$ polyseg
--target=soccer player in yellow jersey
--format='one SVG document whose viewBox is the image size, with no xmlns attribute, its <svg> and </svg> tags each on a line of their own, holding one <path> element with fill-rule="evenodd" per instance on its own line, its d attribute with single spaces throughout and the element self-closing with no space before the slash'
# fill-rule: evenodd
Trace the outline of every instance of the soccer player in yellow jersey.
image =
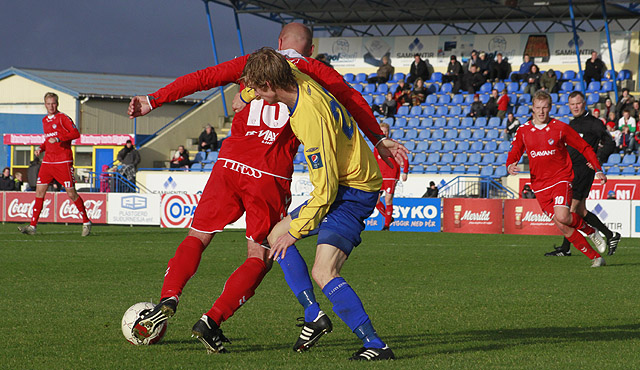
<svg viewBox="0 0 640 370">
<path fill-rule="evenodd" d="M 271 248 L 270 257 L 284 256 L 287 249 L 302 237 L 318 234 L 316 257 L 311 275 L 333 305 L 333 310 L 363 342 L 363 347 L 352 355 L 351 360 L 372 360 L 395 359 L 393 352 L 378 336 L 358 296 L 339 273 L 344 263 L 355 246 L 361 243 L 360 234 L 364 228 L 364 220 L 374 211 L 382 179 L 376 160 L 360 134 L 353 119 L 344 107 L 329 93 L 310 78 L 297 70 L 281 55 L 270 48 L 263 48 L 249 56 L 242 77 L 247 87 L 254 89 L 254 94 L 270 104 L 281 102 L 289 107 L 291 128 L 304 147 L 313 188 L 310 199 L 275 226 L 268 238 Z"/>
</svg>

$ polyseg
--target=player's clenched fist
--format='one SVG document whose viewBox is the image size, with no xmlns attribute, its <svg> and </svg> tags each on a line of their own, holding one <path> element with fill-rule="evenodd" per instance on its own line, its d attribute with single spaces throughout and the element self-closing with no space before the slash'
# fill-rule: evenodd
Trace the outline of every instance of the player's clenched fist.
<svg viewBox="0 0 640 370">
<path fill-rule="evenodd" d="M 152 109 L 150 105 L 146 96 L 134 96 L 131 100 L 127 112 L 130 119 L 148 114 Z"/>
</svg>

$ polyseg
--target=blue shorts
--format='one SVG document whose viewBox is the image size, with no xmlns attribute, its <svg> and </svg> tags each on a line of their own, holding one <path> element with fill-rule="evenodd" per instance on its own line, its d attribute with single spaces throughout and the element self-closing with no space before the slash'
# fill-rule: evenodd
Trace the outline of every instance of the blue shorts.
<svg viewBox="0 0 640 370">
<path fill-rule="evenodd" d="M 378 192 L 369 192 L 344 186 L 339 186 L 337 195 L 327 214 L 318 227 L 306 236 L 318 235 L 318 244 L 329 244 L 341 250 L 348 256 L 354 248 L 361 243 L 360 233 L 366 228 L 364 222 L 372 213 L 378 200 Z M 297 219 L 300 209 L 306 202 L 290 213 L 291 219 Z"/>
</svg>

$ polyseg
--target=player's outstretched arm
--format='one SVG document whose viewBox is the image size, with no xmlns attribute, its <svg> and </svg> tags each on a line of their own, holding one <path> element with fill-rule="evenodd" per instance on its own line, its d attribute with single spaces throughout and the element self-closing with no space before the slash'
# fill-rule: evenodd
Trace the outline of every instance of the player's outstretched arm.
<svg viewBox="0 0 640 370">
<path fill-rule="evenodd" d="M 148 96 L 141 95 L 135 96 L 131 99 L 127 112 L 130 119 L 148 114 L 152 109 L 152 108 L 147 97 Z"/>
<path fill-rule="evenodd" d="M 389 159 L 394 157 L 397 163 L 403 163 L 408 160 L 408 156 L 407 156 L 410 151 L 402 144 L 392 139 L 388 138 L 383 138 L 385 139 L 380 140 L 376 146 L 378 152 L 383 160 L 393 169 L 393 163 Z"/>
</svg>

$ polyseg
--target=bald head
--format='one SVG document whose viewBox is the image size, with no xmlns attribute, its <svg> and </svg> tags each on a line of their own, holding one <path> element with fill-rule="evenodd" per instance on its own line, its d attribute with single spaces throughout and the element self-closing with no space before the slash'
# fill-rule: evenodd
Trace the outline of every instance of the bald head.
<svg viewBox="0 0 640 370">
<path fill-rule="evenodd" d="M 295 50 L 304 56 L 309 57 L 312 55 L 314 47 L 312 43 L 312 32 L 308 27 L 300 23 L 290 23 L 285 25 L 284 25 L 279 36 L 278 44 L 279 50 L 293 49 Z"/>
</svg>

